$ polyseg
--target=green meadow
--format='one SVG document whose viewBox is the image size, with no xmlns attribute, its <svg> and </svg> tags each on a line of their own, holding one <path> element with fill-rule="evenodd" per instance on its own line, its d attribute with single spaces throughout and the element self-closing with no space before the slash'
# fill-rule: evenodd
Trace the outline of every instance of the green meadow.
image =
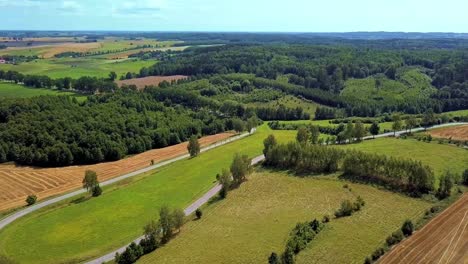
<svg viewBox="0 0 468 264">
<path fill-rule="evenodd" d="M 449 170 L 460 175 L 468 167 L 468 150 L 458 147 L 450 145 L 440 144 L 436 142 L 427 143 L 410 138 L 406 139 L 386 138 L 378 138 L 380 139 L 369 140 L 355 144 L 339 145 L 338 148 L 347 149 L 354 149 L 366 152 L 386 155 L 408 159 L 418 160 L 433 168 L 436 178 L 440 176 L 447 170 Z"/>
<path fill-rule="evenodd" d="M 289 237 L 289 233 L 298 222 L 310 221 L 316 218 L 321 220 L 324 215 L 332 215 L 344 199 L 354 200 L 358 194 L 366 201 L 366 206 L 352 216 L 339 219 L 332 219 L 310 245 L 297 256 L 297 263 L 362 263 L 365 257 L 369 255 L 383 242 L 387 236 L 400 227 L 405 219 L 417 219 L 431 204 L 427 202 L 364 185 L 344 182 L 333 176 L 294 177 L 282 172 L 274 172 L 258 169 L 241 187 L 230 192 L 227 198 L 205 207 L 202 219 L 188 222 L 177 237 L 161 248 L 142 258 L 138 263 L 267 263 L 271 252 L 282 253 Z M 342 187 L 347 183 L 352 191 Z"/>
<path fill-rule="evenodd" d="M 85 100 L 86 96 L 80 96 L 72 92 L 64 92 L 56 90 L 46 89 L 41 89 L 25 87 L 25 86 L 12 83 L 0 83 L 0 98 L 25 98 L 38 96 L 49 95 L 69 95 L 77 97 L 80 100 Z"/>
<path fill-rule="evenodd" d="M 65 77 L 78 78 L 83 76 L 100 77 L 108 77 L 109 73 L 112 71 L 116 72 L 119 77 L 129 72 L 139 72 L 140 69 L 144 67 L 148 67 L 155 64 L 157 62 L 151 60 L 147 61 L 137 60 L 132 59 L 118 60 L 95 59 L 93 58 L 85 57 L 83 58 L 70 58 L 48 59 L 40 59 L 15 65 L 11 64 L 6 64 L 0 65 L 0 70 L 11 70 L 20 72 L 24 74 L 39 75 L 46 75 L 52 78 L 61 78 Z"/>
</svg>

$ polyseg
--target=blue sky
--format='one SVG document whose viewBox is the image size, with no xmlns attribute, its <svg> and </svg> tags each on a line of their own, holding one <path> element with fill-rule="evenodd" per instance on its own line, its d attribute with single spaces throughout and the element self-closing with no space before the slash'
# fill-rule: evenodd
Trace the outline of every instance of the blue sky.
<svg viewBox="0 0 468 264">
<path fill-rule="evenodd" d="M 130 0 L 0 0 L 0 29 L 7 30 L 29 29 L 34 30 L 130 30 L 153 31 L 245 31 L 318 32 L 379 31 L 434 32 L 468 32 L 468 0 L 291 0 Z"/>
</svg>

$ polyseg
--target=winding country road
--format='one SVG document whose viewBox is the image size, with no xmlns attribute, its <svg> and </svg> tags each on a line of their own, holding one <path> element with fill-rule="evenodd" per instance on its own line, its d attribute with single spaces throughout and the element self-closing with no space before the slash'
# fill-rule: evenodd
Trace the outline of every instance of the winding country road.
<svg viewBox="0 0 468 264">
<path fill-rule="evenodd" d="M 76 191 L 48 200 L 26 208 L 10 215 L 0 221 L 0 229 L 1 229 L 16 220 L 26 215 L 42 208 L 70 198 L 86 192 L 83 188 Z M 125 179 L 133 177 L 138 175 L 175 162 L 190 157 L 186 154 L 133 172 L 132 172 L 101 183 L 101 186 L 110 185 Z M 219 192 L 221 188 L 221 185 L 217 184 L 200 198 L 190 205 L 184 210 L 185 215 L 190 215 L 197 209 L 207 202 Z M 126 250 L 127 245 L 96 259 L 86 263 L 89 264 L 100 264 L 114 259 L 116 252 L 121 253 Z M 255 132 L 254 128 L 251 133 L 247 133 L 233 137 L 227 140 L 213 144 L 202 149 L 201 153 L 209 150 L 243 138 Z M 394 136 L 394 135 L 398 136 L 410 132 L 406 130 L 405 130 L 380 134 L 375 136 L 367 136 L 363 138 L 364 140 Z M 433 126 L 426 129 L 429 130 L 444 127 L 468 124 L 464 122 L 460 122 L 456 123 L 450 123 Z M 252 159 L 252 165 L 257 164 L 266 158 L 262 155 Z M 426 128 L 416 128 L 411 130 L 414 132 L 424 131 Z M 133 241 L 137 243 L 144 237 L 142 236 Z"/>
</svg>

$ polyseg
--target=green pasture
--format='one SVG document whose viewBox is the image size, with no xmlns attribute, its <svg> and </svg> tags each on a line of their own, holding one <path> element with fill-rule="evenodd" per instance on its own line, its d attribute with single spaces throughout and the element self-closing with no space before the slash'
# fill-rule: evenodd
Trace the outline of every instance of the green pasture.
<svg viewBox="0 0 468 264">
<path fill-rule="evenodd" d="M 83 96 L 80 96 L 72 92 L 64 92 L 56 90 L 46 89 L 41 89 L 25 87 L 25 86 L 12 83 L 0 83 L 0 98 L 23 98 L 39 96 L 46 95 L 69 95 L 77 97 L 79 100 L 83 100 L 87 97 Z"/>
<path fill-rule="evenodd" d="M 333 219 L 308 247 L 297 256 L 297 263 L 360 263 L 380 245 L 384 243 L 386 237 L 398 228 L 406 218 L 417 219 L 431 203 L 363 185 L 347 183 L 353 191 L 343 188 L 344 182 L 330 176 L 320 176 L 300 178 L 281 173 L 270 172 L 259 169 L 257 173 L 253 174 L 241 187 L 229 193 L 226 200 L 219 201 L 204 208 L 202 219 L 188 222 L 177 237 L 161 248 L 142 258 L 138 263 L 267 263 L 269 255 L 273 252 L 282 253 L 289 237 L 289 233 L 298 222 L 310 221 L 316 218 L 321 220 L 324 215 L 332 215 L 344 199 L 354 200 L 358 194 L 367 202 L 362 210 L 349 217 Z"/>
<path fill-rule="evenodd" d="M 138 72 L 141 68 L 150 66 L 155 64 L 155 61 L 150 61 L 134 60 L 130 59 L 126 60 L 113 60 L 97 59 L 86 57 L 81 58 L 71 58 L 49 59 L 41 59 L 29 62 L 22 63 L 18 65 L 8 64 L 0 65 L 0 69 L 5 70 L 11 70 L 20 72 L 24 74 L 39 75 L 46 75 L 52 78 L 61 78 L 65 77 L 78 78 L 83 76 L 102 77 L 107 77 L 111 71 L 115 71 L 119 77 L 129 72 Z"/>
</svg>

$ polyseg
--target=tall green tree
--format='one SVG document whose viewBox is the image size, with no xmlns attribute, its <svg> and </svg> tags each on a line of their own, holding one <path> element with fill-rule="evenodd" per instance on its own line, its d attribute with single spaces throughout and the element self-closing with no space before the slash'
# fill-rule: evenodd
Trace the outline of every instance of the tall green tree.
<svg viewBox="0 0 468 264">
<path fill-rule="evenodd" d="M 362 141 L 362 139 L 365 135 L 366 134 L 366 130 L 362 122 L 358 121 L 355 124 L 353 132 L 353 136 L 358 142 Z"/>
<path fill-rule="evenodd" d="M 220 175 L 218 180 L 222 187 L 219 194 L 222 199 L 226 198 L 229 190 L 230 190 L 232 183 L 232 178 L 231 174 L 227 169 L 223 169 L 221 175 Z"/>
<path fill-rule="evenodd" d="M 396 132 L 402 129 L 402 126 L 401 119 L 400 115 L 396 114 L 395 113 L 392 117 L 393 120 L 392 129 L 394 131 L 394 135 L 396 135 Z"/>
<path fill-rule="evenodd" d="M 86 169 L 84 178 L 82 182 L 83 184 L 83 189 L 84 187 L 87 191 L 91 192 L 93 191 L 95 187 L 99 185 L 99 183 L 96 172 L 89 170 L 87 170 Z"/>
<path fill-rule="evenodd" d="M 306 128 L 307 127 L 301 127 L 299 128 L 296 136 L 296 140 L 300 143 L 303 144 L 307 143 L 307 142 L 309 138 L 309 134 Z"/>
<path fill-rule="evenodd" d="M 377 122 L 373 122 L 369 129 L 369 131 L 373 136 L 374 139 L 375 137 L 375 136 L 379 134 L 380 128 L 379 124 Z"/>
<path fill-rule="evenodd" d="M 310 126 L 310 140 L 312 144 L 318 144 L 320 135 L 320 130 L 318 126 L 312 126 L 314 125 Z"/>
<path fill-rule="evenodd" d="M 407 129 L 409 130 L 409 133 L 411 133 L 411 130 L 417 126 L 417 121 L 415 117 L 413 116 L 411 116 L 405 120 L 406 128 Z"/>
<path fill-rule="evenodd" d="M 273 147 L 277 145 L 277 143 L 276 139 L 274 135 L 269 135 L 264 141 L 264 147 L 263 154 L 266 155 L 267 155 L 268 151 Z"/>
<path fill-rule="evenodd" d="M 117 79 L 117 75 L 116 72 L 113 71 L 109 73 L 109 80 L 114 81 Z"/>
<path fill-rule="evenodd" d="M 251 159 L 246 155 L 241 155 L 237 153 L 236 153 L 234 157 L 233 161 L 230 167 L 231 175 L 232 173 L 233 180 L 236 185 L 239 185 L 246 180 L 246 176 L 250 174 L 252 171 Z"/>
<path fill-rule="evenodd" d="M 190 138 L 187 148 L 189 153 L 191 157 L 195 157 L 198 156 L 201 150 L 199 142 L 197 136 L 193 135 Z"/>
</svg>

